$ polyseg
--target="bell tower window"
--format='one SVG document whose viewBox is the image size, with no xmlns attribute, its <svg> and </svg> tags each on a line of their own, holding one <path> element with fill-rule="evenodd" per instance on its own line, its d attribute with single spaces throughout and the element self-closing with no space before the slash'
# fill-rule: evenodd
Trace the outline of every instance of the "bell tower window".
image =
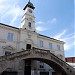
<svg viewBox="0 0 75 75">
<path fill-rule="evenodd" d="M 29 21 L 28 26 L 30 29 L 31 27 L 31 23 Z"/>
</svg>

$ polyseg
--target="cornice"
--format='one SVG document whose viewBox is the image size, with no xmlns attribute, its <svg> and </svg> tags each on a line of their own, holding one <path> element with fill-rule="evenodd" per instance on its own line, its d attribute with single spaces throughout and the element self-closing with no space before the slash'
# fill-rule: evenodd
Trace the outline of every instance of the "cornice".
<svg viewBox="0 0 75 75">
<path fill-rule="evenodd" d="M 18 31 L 19 29 L 19 28 L 12 26 L 1 23 L 0 22 L 0 27 L 6 29 L 15 30 L 13 31 Z"/>
<path fill-rule="evenodd" d="M 41 38 L 49 40 L 55 42 L 62 44 L 65 44 L 65 42 L 52 38 L 47 36 L 43 35 L 37 33 L 38 37 L 40 38 L 41 36 Z"/>
</svg>

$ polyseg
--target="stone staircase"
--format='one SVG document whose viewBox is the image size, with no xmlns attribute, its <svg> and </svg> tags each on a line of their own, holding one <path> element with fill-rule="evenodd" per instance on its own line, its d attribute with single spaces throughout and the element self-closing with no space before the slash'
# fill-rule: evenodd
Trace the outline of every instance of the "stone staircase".
<svg viewBox="0 0 75 75">
<path fill-rule="evenodd" d="M 53 54 L 48 50 L 38 49 L 39 48 L 34 48 L 30 50 L 25 50 L 20 52 L 14 53 L 9 55 L 3 56 L 0 57 L 0 74 L 7 69 L 10 65 L 16 61 L 19 61 L 24 59 L 33 58 L 38 59 L 36 58 L 47 59 L 48 61 L 52 61 L 51 60 L 57 63 L 63 68 L 67 75 L 75 75 L 75 69 L 71 66 L 59 58 Z"/>
</svg>

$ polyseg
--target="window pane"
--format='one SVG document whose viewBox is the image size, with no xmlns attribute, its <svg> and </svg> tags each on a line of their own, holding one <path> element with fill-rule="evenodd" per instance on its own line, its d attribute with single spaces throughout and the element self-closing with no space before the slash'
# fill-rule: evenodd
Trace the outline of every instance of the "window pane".
<svg viewBox="0 0 75 75">
<path fill-rule="evenodd" d="M 5 50 L 5 55 L 10 55 L 11 53 L 12 52 L 6 51 Z"/>
<path fill-rule="evenodd" d="M 60 50 L 60 45 L 57 45 L 57 49 Z"/>
<path fill-rule="evenodd" d="M 28 25 L 30 29 L 31 27 L 31 23 L 29 21 Z"/>
<path fill-rule="evenodd" d="M 40 65 L 40 68 L 44 68 L 44 65 Z"/>
<path fill-rule="evenodd" d="M 43 41 L 40 41 L 40 47 L 43 47 Z"/>
<path fill-rule="evenodd" d="M 13 33 L 8 33 L 8 35 L 7 40 L 8 40 L 12 41 L 13 39 Z"/>
<path fill-rule="evenodd" d="M 49 43 L 49 48 L 52 49 L 52 43 Z"/>
<path fill-rule="evenodd" d="M 40 61 L 40 68 L 44 68 L 44 63 Z"/>
</svg>

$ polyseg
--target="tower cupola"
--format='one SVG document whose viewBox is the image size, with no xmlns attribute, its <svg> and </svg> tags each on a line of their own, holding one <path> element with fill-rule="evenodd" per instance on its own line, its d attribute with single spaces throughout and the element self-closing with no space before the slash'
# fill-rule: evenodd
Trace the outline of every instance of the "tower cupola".
<svg viewBox="0 0 75 75">
<path fill-rule="evenodd" d="M 29 1 L 31 0 L 29 0 L 28 4 L 25 6 L 23 10 L 24 10 L 28 7 L 34 9 L 35 9 L 34 5 Z"/>
</svg>

